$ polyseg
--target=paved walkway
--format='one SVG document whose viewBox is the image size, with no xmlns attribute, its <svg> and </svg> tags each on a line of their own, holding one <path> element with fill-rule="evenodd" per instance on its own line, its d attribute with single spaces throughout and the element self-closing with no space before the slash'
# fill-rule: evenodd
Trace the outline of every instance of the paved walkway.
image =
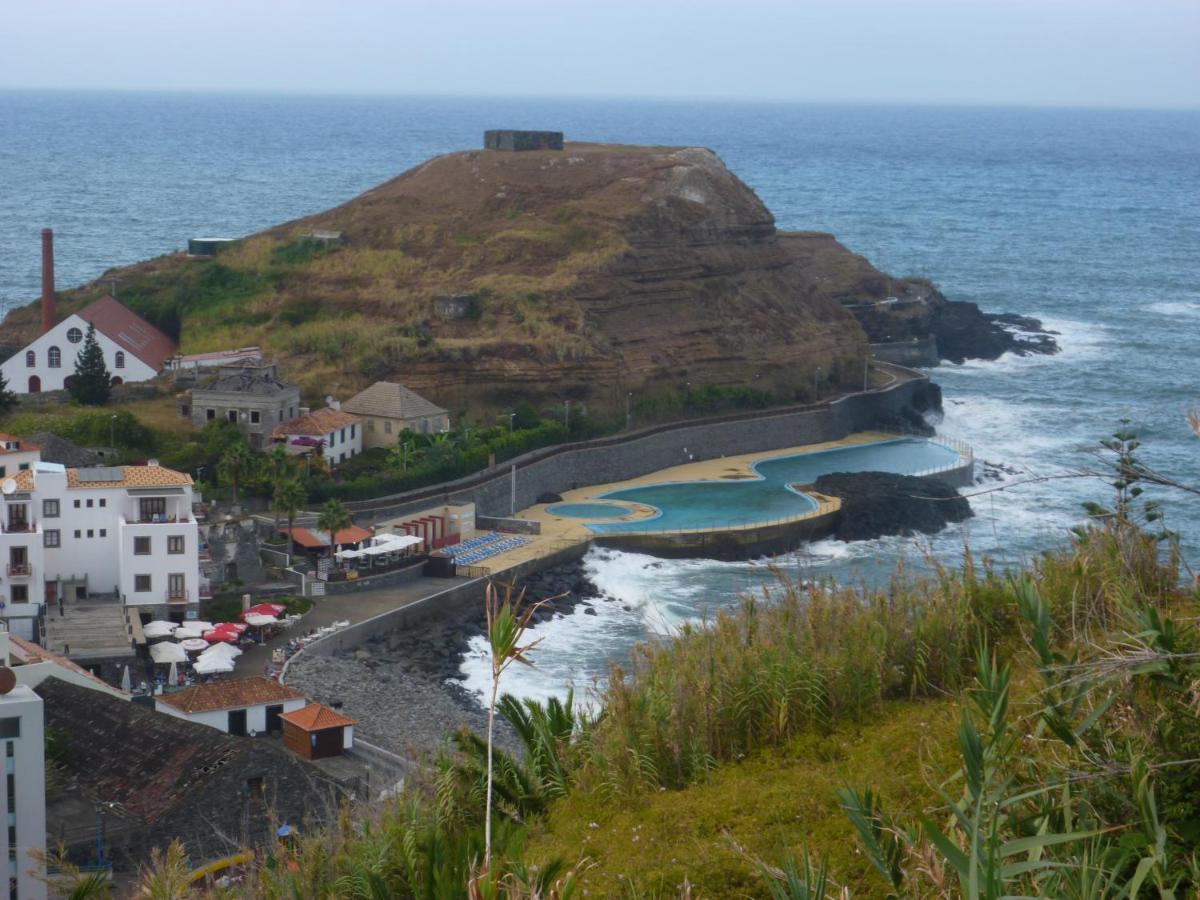
<svg viewBox="0 0 1200 900">
<path fill-rule="evenodd" d="M 133 657 L 134 653 L 126 629 L 125 610 L 117 600 L 68 600 L 65 605 L 65 616 L 59 614 L 58 607 L 47 605 L 45 645 L 50 651 L 77 661 L 118 657 Z"/>
<path fill-rule="evenodd" d="M 265 644 L 246 649 L 237 661 L 234 677 L 244 677 L 262 673 L 270 663 L 271 652 L 292 638 L 329 625 L 336 621 L 348 621 L 355 624 L 385 612 L 402 607 L 450 588 L 468 579 L 449 579 L 421 577 L 412 582 L 395 587 L 356 591 L 351 593 L 313 598 L 313 606 L 294 627 Z"/>
</svg>

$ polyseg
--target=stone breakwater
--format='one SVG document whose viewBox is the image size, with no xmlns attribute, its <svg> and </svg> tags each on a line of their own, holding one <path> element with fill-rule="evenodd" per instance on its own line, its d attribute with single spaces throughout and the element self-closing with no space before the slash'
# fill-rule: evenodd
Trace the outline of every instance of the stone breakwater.
<svg viewBox="0 0 1200 900">
<path fill-rule="evenodd" d="M 478 604 L 448 611 L 367 639 L 360 646 L 328 655 L 302 654 L 289 665 L 287 682 L 321 704 L 341 703 L 344 713 L 356 721 L 356 733 L 365 740 L 401 755 L 420 756 L 445 745 L 454 732 L 464 725 L 482 735 L 486 730 L 486 714 L 478 702 L 461 687 L 459 666 L 472 637 L 486 633 L 486 617 L 482 596 Z M 579 561 L 547 568 L 522 580 L 528 600 L 551 600 L 534 616 L 537 622 L 568 613 L 583 600 L 599 596 L 596 588 L 587 578 Z M 498 721 L 498 744 L 512 747 L 516 737 L 502 721 Z"/>
</svg>

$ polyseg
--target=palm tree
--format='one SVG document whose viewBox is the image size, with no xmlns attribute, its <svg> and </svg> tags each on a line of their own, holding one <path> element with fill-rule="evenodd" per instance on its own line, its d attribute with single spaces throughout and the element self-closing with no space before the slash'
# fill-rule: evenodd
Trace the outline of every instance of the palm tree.
<svg viewBox="0 0 1200 900">
<path fill-rule="evenodd" d="M 278 484 L 293 470 L 293 459 L 288 453 L 284 444 L 276 442 L 266 454 L 265 460 L 270 474 L 271 482 Z"/>
<path fill-rule="evenodd" d="M 254 451 L 243 441 L 239 441 L 230 445 L 218 463 L 219 469 L 231 485 L 233 503 L 237 503 L 239 498 L 238 493 L 240 479 L 250 467 L 254 460 Z"/>
<path fill-rule="evenodd" d="M 302 481 L 298 478 L 290 478 L 276 483 L 273 496 L 273 505 L 276 516 L 276 531 L 278 531 L 278 520 L 281 513 L 287 517 L 287 532 L 289 536 L 289 548 L 295 516 L 304 506 L 307 501 L 307 492 Z"/>
<path fill-rule="evenodd" d="M 339 499 L 329 499 L 321 508 L 317 523 L 319 529 L 328 532 L 330 536 L 330 562 L 333 563 L 336 549 L 336 533 L 353 525 L 352 515 Z"/>
<path fill-rule="evenodd" d="M 399 468 L 402 474 L 406 473 L 409 467 L 414 464 L 417 458 L 417 445 L 412 439 L 402 441 L 388 452 L 388 464 L 393 468 Z"/>
</svg>

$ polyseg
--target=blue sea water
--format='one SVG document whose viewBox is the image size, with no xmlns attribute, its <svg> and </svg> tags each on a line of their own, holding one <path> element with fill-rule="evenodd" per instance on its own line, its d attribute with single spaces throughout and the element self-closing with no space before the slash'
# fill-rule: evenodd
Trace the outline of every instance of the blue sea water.
<svg viewBox="0 0 1200 900">
<path fill-rule="evenodd" d="M 784 561 L 802 574 L 875 577 L 902 557 L 957 559 L 965 547 L 1003 562 L 1018 562 L 1055 543 L 1081 518 L 1081 502 L 1106 496 L 1103 483 L 1074 475 L 1097 466 L 1096 443 L 1127 418 L 1145 440 L 1144 459 L 1185 482 L 1200 484 L 1200 441 L 1189 431 L 1183 414 L 1200 399 L 1200 112 L 435 98 L 367 98 L 0 92 L 0 306 L 32 300 L 38 293 L 38 230 L 55 227 L 60 287 L 96 278 L 106 269 L 182 247 L 191 235 L 242 235 L 337 204 L 437 153 L 478 146 L 487 127 L 561 128 L 572 139 L 709 146 L 765 200 L 781 228 L 826 230 L 888 272 L 931 277 L 950 298 L 1041 318 L 1061 334 L 1062 354 L 942 367 L 934 375 L 946 393 L 943 432 L 970 441 L 978 458 L 1008 467 L 998 490 L 973 497 L 976 518 L 931 539 L 891 539 L 847 545 L 822 542 Z M 573 615 L 543 627 L 557 647 L 553 659 L 512 687 L 541 694 L 602 671 L 606 655 L 626 653 L 631 642 L 711 611 L 739 591 L 757 590 L 770 576 L 762 564 L 654 560 L 632 554 L 595 552 L 587 563 L 597 583 L 620 602 L 599 603 L 596 616 Z M 1200 506 L 1194 498 L 1166 496 L 1168 524 L 1180 530 L 1191 559 L 1200 561 Z"/>
</svg>

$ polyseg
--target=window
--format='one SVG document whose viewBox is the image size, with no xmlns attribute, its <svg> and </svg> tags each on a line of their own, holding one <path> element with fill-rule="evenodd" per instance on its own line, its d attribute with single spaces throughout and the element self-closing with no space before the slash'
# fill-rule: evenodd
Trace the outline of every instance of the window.
<svg viewBox="0 0 1200 900">
<path fill-rule="evenodd" d="M 167 552 L 170 554 L 183 554 L 185 551 L 185 537 L 181 535 L 170 535 L 167 540 Z"/>
<path fill-rule="evenodd" d="M 356 436 L 356 424 L 352 424 L 350 427 L 350 437 L 352 441 Z"/>
<path fill-rule="evenodd" d="M 30 467 L 30 463 L 21 463 L 18 467 L 19 471 L 27 471 Z"/>
<path fill-rule="evenodd" d="M 81 500 L 79 499 L 74 499 L 73 504 L 74 508 L 79 509 L 81 506 Z"/>
<path fill-rule="evenodd" d="M 114 360 L 114 367 L 119 369 L 125 367 L 125 353 L 122 351 L 117 351 Z"/>
<path fill-rule="evenodd" d="M 143 522 L 150 522 L 166 518 L 166 499 L 161 497 L 139 498 L 139 519 Z"/>
<path fill-rule="evenodd" d="M 15 783 L 15 773 L 10 772 L 6 774 L 7 792 L 7 812 L 10 814 L 16 814 Z"/>
<path fill-rule="evenodd" d="M 86 507 L 89 508 L 93 508 L 94 502 L 93 498 L 88 498 L 86 501 Z"/>
<path fill-rule="evenodd" d="M 78 327 L 72 327 L 67 333 L 67 338 L 70 343 L 77 344 L 83 339 L 83 333 Z"/>
<path fill-rule="evenodd" d="M 28 585 L 13 585 L 11 588 L 11 599 L 14 604 L 24 604 L 29 602 L 28 589 Z"/>
<path fill-rule="evenodd" d="M 26 351 L 25 358 L 26 366 L 30 368 L 36 367 L 36 352 L 32 350 Z"/>
<path fill-rule="evenodd" d="M 141 593 L 150 592 L 152 588 L 151 575 L 146 574 L 135 575 L 134 586 L 135 592 Z"/>
<path fill-rule="evenodd" d="M 101 529 L 100 528 L 98 533 L 100 538 L 104 538 L 108 535 L 106 529 Z"/>
<path fill-rule="evenodd" d="M 226 414 L 227 420 L 232 423 L 236 424 L 238 420 L 238 414 L 236 410 L 228 410 Z"/>
<path fill-rule="evenodd" d="M 61 546 L 60 530 L 55 529 L 48 529 L 44 531 L 44 546 L 48 548 L 57 548 Z"/>
<path fill-rule="evenodd" d="M 94 537 L 94 529 L 87 529 L 87 536 L 89 539 Z"/>
<path fill-rule="evenodd" d="M 345 428 L 342 428 L 339 433 L 339 439 L 343 444 L 346 440 L 346 432 Z"/>
<path fill-rule="evenodd" d="M 20 717 L 6 717 L 0 719 L 0 739 L 15 739 L 20 738 Z"/>
<path fill-rule="evenodd" d="M 6 467 L 4 466 L 0 466 L 0 477 L 4 477 L 6 473 Z"/>
<path fill-rule="evenodd" d="M 259 424 L 261 420 L 260 412 L 256 410 L 250 411 L 250 422 L 253 424 Z"/>
<path fill-rule="evenodd" d="M 207 408 L 205 411 L 205 417 L 207 421 L 211 421 L 215 420 L 216 415 L 215 410 L 211 408 Z"/>
<path fill-rule="evenodd" d="M 375 430 L 375 419 L 367 419 L 367 430 L 373 433 Z"/>
<path fill-rule="evenodd" d="M 59 347 L 55 346 L 51 346 L 48 351 L 48 366 L 51 368 L 61 368 L 61 351 Z"/>
<path fill-rule="evenodd" d="M 148 536 L 139 536 L 134 538 L 134 555 L 150 555 L 152 551 L 151 546 L 151 538 Z"/>
<path fill-rule="evenodd" d="M 184 573 L 172 573 L 168 575 L 168 595 L 170 599 L 187 598 L 186 582 Z"/>
<path fill-rule="evenodd" d="M 82 535 L 82 534 L 81 530 L 77 529 L 75 530 L 74 531 L 74 535 L 73 535 L 75 539 L 80 539 Z"/>
<path fill-rule="evenodd" d="M 106 507 L 107 502 L 105 498 L 100 498 L 98 502 L 99 507 L 103 508 Z"/>
<path fill-rule="evenodd" d="M 391 420 L 384 420 L 384 430 L 386 434 L 393 434 L 392 424 Z"/>
</svg>

